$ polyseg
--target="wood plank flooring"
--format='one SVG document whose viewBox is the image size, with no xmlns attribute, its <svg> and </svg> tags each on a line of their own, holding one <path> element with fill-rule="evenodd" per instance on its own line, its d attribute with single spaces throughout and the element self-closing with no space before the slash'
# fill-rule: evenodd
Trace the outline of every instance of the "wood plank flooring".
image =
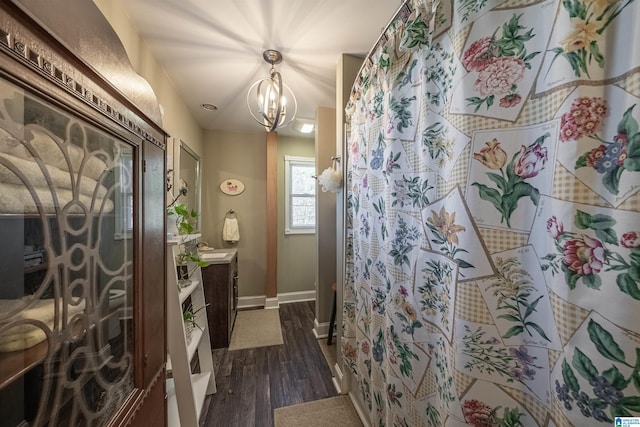
<svg viewBox="0 0 640 427">
<path fill-rule="evenodd" d="M 275 408 L 331 397 L 337 395 L 331 379 L 331 372 L 312 331 L 314 316 L 314 301 L 280 305 L 280 316 L 284 345 L 230 351 L 226 348 L 212 350 L 217 386 L 217 393 L 207 398 L 200 422 L 200 427 L 246 427 L 250 426 L 273 427 L 273 412 Z"/>
</svg>

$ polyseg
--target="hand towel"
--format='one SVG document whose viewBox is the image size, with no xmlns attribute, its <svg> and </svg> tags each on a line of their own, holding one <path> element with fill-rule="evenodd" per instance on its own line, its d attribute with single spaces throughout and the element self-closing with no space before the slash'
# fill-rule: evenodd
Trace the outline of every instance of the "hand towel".
<svg viewBox="0 0 640 427">
<path fill-rule="evenodd" d="M 229 242 L 239 242 L 239 230 L 238 223 L 236 218 L 225 218 L 223 229 L 223 240 Z"/>
</svg>

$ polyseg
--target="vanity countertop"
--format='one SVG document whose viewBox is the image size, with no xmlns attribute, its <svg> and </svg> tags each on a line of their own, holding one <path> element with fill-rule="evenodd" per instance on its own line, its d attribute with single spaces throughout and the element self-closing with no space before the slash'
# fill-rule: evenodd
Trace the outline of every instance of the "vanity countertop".
<svg viewBox="0 0 640 427">
<path fill-rule="evenodd" d="M 237 248 L 221 248 L 219 249 L 215 249 L 212 251 L 200 251 L 199 254 L 202 259 L 210 264 L 224 264 L 229 263 L 233 260 L 237 253 Z"/>
</svg>

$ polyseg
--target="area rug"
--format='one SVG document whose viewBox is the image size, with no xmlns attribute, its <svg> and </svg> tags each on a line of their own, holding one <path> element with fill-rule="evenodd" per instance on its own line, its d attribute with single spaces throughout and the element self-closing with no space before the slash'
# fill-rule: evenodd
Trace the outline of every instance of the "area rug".
<svg viewBox="0 0 640 427">
<path fill-rule="evenodd" d="M 345 395 L 274 409 L 274 423 L 275 427 L 334 427 L 338 426 L 345 427 L 361 427 L 362 425 L 349 397 Z"/>
<path fill-rule="evenodd" d="M 238 311 L 233 330 L 229 347 L 229 351 L 283 344 L 283 340 L 278 309 L 261 309 L 259 310 L 252 310 Z"/>
</svg>

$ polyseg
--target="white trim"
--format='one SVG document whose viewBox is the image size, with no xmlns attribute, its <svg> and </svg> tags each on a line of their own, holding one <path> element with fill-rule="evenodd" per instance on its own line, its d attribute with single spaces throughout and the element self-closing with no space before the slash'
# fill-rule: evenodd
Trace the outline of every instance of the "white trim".
<svg viewBox="0 0 640 427">
<path fill-rule="evenodd" d="M 328 322 L 319 323 L 317 318 L 315 318 L 314 321 L 314 326 L 313 331 L 316 338 L 317 339 L 323 338 L 327 338 L 328 336 L 329 327 L 330 323 Z M 333 337 L 337 337 L 337 331 L 334 325 Z"/>
<path fill-rule="evenodd" d="M 349 392 L 348 395 L 352 403 L 354 408 L 360 419 L 364 427 L 371 427 L 370 421 L 369 421 L 368 417 L 365 416 L 365 412 L 360 405 L 358 399 L 354 396 L 352 392 Z"/>
<path fill-rule="evenodd" d="M 346 382 L 347 378 L 342 372 L 338 362 L 334 367 L 334 378 L 333 376 L 334 385 L 339 394 L 345 394 L 349 391 Z M 338 352 L 338 356 L 340 359 L 341 354 Z"/>
<path fill-rule="evenodd" d="M 268 308 L 278 308 L 279 304 L 309 301 L 314 301 L 316 298 L 316 290 L 309 290 L 307 291 L 298 291 L 278 294 L 278 296 L 274 298 L 267 298 L 263 295 L 239 297 L 238 300 L 238 309 L 261 307 Z M 328 330 L 328 322 L 327 324 L 327 332 Z"/>
<path fill-rule="evenodd" d="M 303 291 L 299 291 L 284 293 L 279 293 L 277 297 L 280 303 L 288 303 L 309 301 L 313 301 L 316 297 L 316 293 L 314 288 L 314 290 Z"/>
<path fill-rule="evenodd" d="M 279 300 L 277 296 L 273 298 L 265 298 L 264 308 L 267 309 L 275 309 L 279 308 Z"/>
<path fill-rule="evenodd" d="M 242 309 L 258 307 L 264 307 L 265 303 L 265 296 L 248 296 L 244 297 L 238 297 L 238 309 Z"/>
</svg>

